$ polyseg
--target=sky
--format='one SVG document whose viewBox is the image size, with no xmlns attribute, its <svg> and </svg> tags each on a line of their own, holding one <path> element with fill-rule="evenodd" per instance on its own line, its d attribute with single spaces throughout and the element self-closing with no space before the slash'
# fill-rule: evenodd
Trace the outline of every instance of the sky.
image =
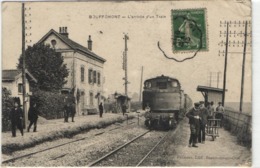
<svg viewBox="0 0 260 168">
<path fill-rule="evenodd" d="M 226 28 L 220 27 L 220 21 L 238 21 L 251 20 L 251 7 L 250 3 L 235 3 L 232 1 L 197 1 L 192 3 L 187 1 L 141 2 L 134 2 L 31 2 L 25 4 L 26 10 L 26 26 L 32 29 L 26 29 L 28 45 L 34 44 L 51 29 L 58 31 L 60 27 L 64 26 L 68 27 L 69 38 L 87 47 L 88 36 L 91 35 L 93 42 L 93 51 L 107 60 L 104 66 L 104 74 L 105 78 L 104 91 L 106 95 L 116 92 L 124 92 L 124 87 L 123 82 L 124 72 L 122 68 L 122 58 L 124 47 L 124 33 L 127 33 L 129 37 L 128 44 L 128 61 L 129 93 L 140 92 L 141 67 L 144 66 L 143 80 L 162 75 L 173 77 L 179 80 L 185 93 L 189 94 L 193 101 L 197 101 L 203 99 L 202 94 L 196 91 L 197 85 L 202 85 L 207 86 L 210 72 L 221 72 L 223 79 L 224 60 L 224 56 L 219 55 L 219 50 L 226 50 L 223 46 L 217 45 L 226 38 L 220 35 L 220 31 L 224 32 Z M 172 53 L 171 9 L 205 8 L 206 12 L 207 41 L 209 46 L 207 51 L 198 52 L 197 56 L 193 59 L 180 63 L 165 58 L 157 46 L 158 40 L 162 48 L 170 57 L 181 59 L 192 56 L 195 53 Z M 15 69 L 21 50 L 21 3 L 15 2 L 4 2 L 2 5 L 2 69 Z M 231 102 L 239 102 L 240 96 L 242 64 L 242 56 L 243 47 L 241 46 L 230 47 L 228 57 L 226 95 L 226 101 Z M 244 99 L 245 102 L 251 102 L 251 87 L 252 83 L 251 70 L 251 48 L 248 44 L 245 66 Z M 243 42 L 243 37 L 230 37 L 231 42 Z M 232 27 L 232 31 L 241 32 L 245 27 Z M 218 85 L 222 88 L 222 79 Z M 215 82 L 212 86 L 216 86 Z M 249 33 L 251 29 L 249 26 Z"/>
</svg>

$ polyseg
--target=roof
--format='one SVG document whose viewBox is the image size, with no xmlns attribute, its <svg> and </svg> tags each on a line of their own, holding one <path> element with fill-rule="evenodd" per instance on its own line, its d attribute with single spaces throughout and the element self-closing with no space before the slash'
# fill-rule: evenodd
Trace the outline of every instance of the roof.
<svg viewBox="0 0 260 168">
<path fill-rule="evenodd" d="M 9 70 L 2 70 L 2 81 L 13 81 L 20 77 L 22 74 L 22 70 L 18 69 L 13 69 Z M 25 72 L 34 82 L 38 82 L 37 81 L 31 73 L 27 70 L 25 70 Z"/>
<path fill-rule="evenodd" d="M 59 39 L 69 46 L 74 50 L 80 51 L 84 53 L 85 55 L 90 56 L 93 58 L 98 60 L 104 63 L 106 60 L 103 58 L 97 55 L 91 51 L 87 48 L 81 45 L 65 36 L 60 34 L 61 33 L 56 32 L 55 30 L 51 29 L 48 33 L 41 38 L 37 43 L 41 43 L 48 38 L 51 34 L 55 34 Z"/>
<path fill-rule="evenodd" d="M 170 79 L 175 80 L 179 82 L 178 79 L 167 76 L 161 75 L 162 76 L 158 76 L 154 78 L 147 79 L 146 81 L 152 80 L 163 79 Z"/>
<path fill-rule="evenodd" d="M 212 92 L 216 92 L 223 93 L 223 89 L 211 87 L 205 86 L 198 86 L 197 89 L 197 91 L 202 91 L 206 92 L 204 91 L 208 92 L 211 91 Z M 227 89 L 226 90 L 227 92 Z"/>
<path fill-rule="evenodd" d="M 116 92 L 115 98 L 117 99 L 126 98 L 126 95 L 125 94 L 117 93 Z M 128 100 L 132 100 L 131 99 L 128 95 L 127 98 Z"/>
</svg>

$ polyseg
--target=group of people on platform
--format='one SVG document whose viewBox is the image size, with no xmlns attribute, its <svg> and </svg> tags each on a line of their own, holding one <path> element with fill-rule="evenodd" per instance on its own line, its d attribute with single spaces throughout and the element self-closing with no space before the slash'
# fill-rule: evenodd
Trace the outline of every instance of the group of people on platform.
<svg viewBox="0 0 260 168">
<path fill-rule="evenodd" d="M 12 137 L 16 137 L 16 129 L 17 127 L 20 131 L 22 136 L 24 135 L 23 128 L 23 111 L 21 107 L 19 99 L 14 101 L 14 106 L 11 110 L 10 115 L 11 125 Z M 32 125 L 34 125 L 33 131 L 36 132 L 37 130 L 37 129 L 38 111 L 36 103 L 32 103 L 32 104 L 29 109 L 28 114 L 28 119 L 30 122 L 28 128 L 27 126 L 27 131 L 29 132 Z"/>
<path fill-rule="evenodd" d="M 222 103 L 220 101 L 218 106 L 215 110 L 214 103 L 215 102 L 208 102 L 206 108 L 203 101 L 201 101 L 199 102 L 194 103 L 194 107 L 191 109 L 186 113 L 186 117 L 188 117 L 189 118 L 190 130 L 191 131 L 189 141 L 189 147 L 199 147 L 195 144 L 198 142 L 204 144 L 205 142 L 206 128 L 209 119 L 221 119 L 220 126 L 222 126 L 222 122 L 224 111 L 225 111 L 223 105 L 222 107 Z"/>
<path fill-rule="evenodd" d="M 74 102 L 67 102 L 67 103 L 64 108 L 64 122 L 69 122 L 68 119 L 70 115 L 72 119 L 72 122 L 75 122 L 74 119 L 76 113 L 76 109 L 75 104 Z"/>
</svg>

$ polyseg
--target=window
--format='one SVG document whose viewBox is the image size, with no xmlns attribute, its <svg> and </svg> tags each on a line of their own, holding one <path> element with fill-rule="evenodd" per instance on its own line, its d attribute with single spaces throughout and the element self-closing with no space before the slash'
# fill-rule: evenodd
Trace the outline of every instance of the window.
<svg viewBox="0 0 260 168">
<path fill-rule="evenodd" d="M 145 85 L 146 88 L 150 88 L 151 86 L 151 82 L 146 82 Z"/>
<path fill-rule="evenodd" d="M 84 82 L 84 67 L 81 67 L 81 82 Z"/>
<path fill-rule="evenodd" d="M 94 100 L 93 94 L 94 93 L 90 92 L 90 106 L 93 106 L 93 98 Z"/>
<path fill-rule="evenodd" d="M 172 83 L 172 87 L 178 87 L 178 85 L 177 81 L 173 81 Z"/>
<path fill-rule="evenodd" d="M 89 78 L 89 83 L 92 83 L 92 74 L 93 70 L 91 69 L 89 69 L 88 80 Z"/>
<path fill-rule="evenodd" d="M 97 74 L 97 83 L 99 86 L 101 82 L 100 81 L 100 76 L 101 76 L 99 72 Z"/>
<path fill-rule="evenodd" d="M 96 72 L 97 71 L 93 71 L 93 83 L 97 83 L 96 75 L 97 77 Z"/>
<path fill-rule="evenodd" d="M 57 43 L 56 40 L 52 39 L 54 40 L 51 40 L 51 44 L 53 48 L 54 50 Z"/>
<path fill-rule="evenodd" d="M 167 82 L 157 82 L 157 87 L 160 89 L 167 89 Z"/>
<path fill-rule="evenodd" d="M 18 84 L 18 93 L 23 93 L 23 84 L 19 83 L 21 84 Z"/>
</svg>

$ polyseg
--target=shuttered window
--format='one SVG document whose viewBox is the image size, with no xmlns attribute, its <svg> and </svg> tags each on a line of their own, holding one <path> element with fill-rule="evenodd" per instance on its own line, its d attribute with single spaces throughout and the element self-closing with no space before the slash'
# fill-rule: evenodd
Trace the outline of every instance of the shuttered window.
<svg viewBox="0 0 260 168">
<path fill-rule="evenodd" d="M 92 83 L 92 74 L 93 70 L 91 69 L 89 69 L 88 80 L 89 78 L 89 83 Z"/>
<path fill-rule="evenodd" d="M 23 93 L 23 84 L 18 84 L 18 93 Z"/>
<path fill-rule="evenodd" d="M 84 82 L 84 75 L 85 71 L 84 67 L 81 67 L 81 82 Z"/>
<path fill-rule="evenodd" d="M 100 83 L 100 78 L 101 76 L 99 72 L 97 74 L 97 84 L 100 85 L 101 81 Z"/>
<path fill-rule="evenodd" d="M 93 83 L 97 83 L 97 79 L 96 76 L 97 78 L 96 71 L 93 71 Z"/>
</svg>

